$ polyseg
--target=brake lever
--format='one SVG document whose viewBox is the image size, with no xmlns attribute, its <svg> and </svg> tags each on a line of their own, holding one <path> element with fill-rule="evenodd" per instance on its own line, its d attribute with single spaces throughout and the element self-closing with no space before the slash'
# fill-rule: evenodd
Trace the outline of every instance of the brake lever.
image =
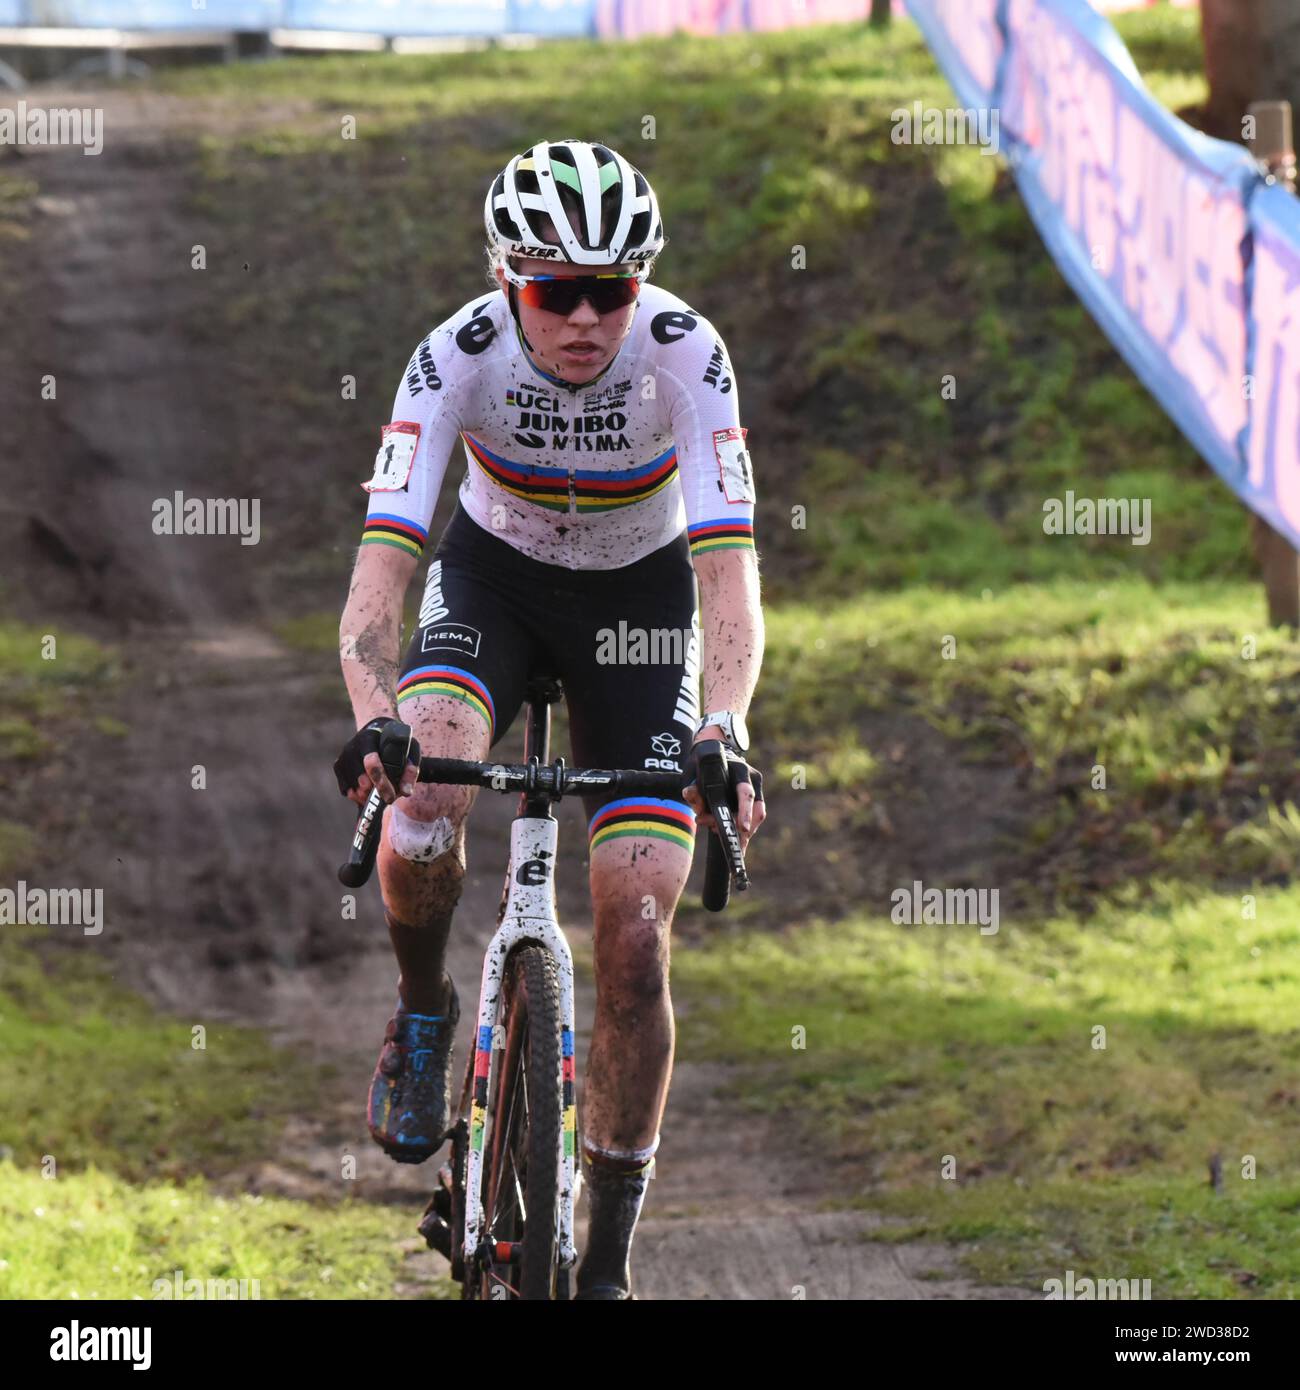
<svg viewBox="0 0 1300 1390">
<path fill-rule="evenodd" d="M 727 761 L 720 740 L 706 740 L 696 745 L 697 782 L 706 806 L 714 818 L 717 829 L 709 838 L 704 889 L 702 897 L 703 905 L 709 911 L 721 911 L 727 904 L 733 884 L 738 891 L 744 891 L 750 886 L 733 805 L 734 790 L 731 785 Z"/>
<path fill-rule="evenodd" d="M 352 888 L 363 886 L 370 878 L 377 855 L 384 803 L 378 790 L 373 788 L 358 816 L 347 860 L 338 870 L 338 878 L 343 885 Z M 381 734 L 379 752 L 386 776 L 395 789 L 399 790 L 408 762 L 420 762 L 419 744 L 414 738 L 410 726 L 393 719 L 384 728 Z"/>
</svg>

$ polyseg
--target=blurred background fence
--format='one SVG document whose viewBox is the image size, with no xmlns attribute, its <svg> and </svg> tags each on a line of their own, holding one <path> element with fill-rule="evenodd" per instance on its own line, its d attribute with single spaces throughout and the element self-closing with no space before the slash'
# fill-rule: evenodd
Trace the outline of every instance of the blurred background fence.
<svg viewBox="0 0 1300 1390">
<path fill-rule="evenodd" d="M 1084 0 L 1033 0 L 1009 6 L 994 0 L 908 0 L 908 7 L 963 105 L 1000 112 L 1000 144 L 1043 239 L 1063 274 L 1115 346 L 1200 454 L 1256 513 L 1295 546 L 1300 540 L 1300 202 L 1267 175 L 1243 145 L 1211 138 L 1174 116 L 1150 94 L 1114 27 Z"/>
</svg>

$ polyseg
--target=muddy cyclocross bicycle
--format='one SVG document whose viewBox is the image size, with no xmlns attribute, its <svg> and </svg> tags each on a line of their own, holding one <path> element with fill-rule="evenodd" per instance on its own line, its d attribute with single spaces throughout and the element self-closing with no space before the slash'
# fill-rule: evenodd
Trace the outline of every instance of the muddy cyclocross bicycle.
<svg viewBox="0 0 1300 1390">
<path fill-rule="evenodd" d="M 563 696 L 558 680 L 537 677 L 527 685 L 525 764 L 509 765 L 420 757 L 409 726 L 392 720 L 381 735 L 380 757 L 394 786 L 408 762 L 419 760 L 419 782 L 466 785 L 520 794 L 498 927 L 485 953 L 476 1028 L 457 1114 L 451 1130 L 452 1150 L 419 1228 L 427 1243 L 447 1258 L 466 1298 L 568 1300 L 575 1262 L 574 1213 L 577 1199 L 574 990 L 571 951 L 557 920 L 554 885 L 558 827 L 551 806 L 567 794 L 607 790 L 682 798 L 682 774 L 664 771 L 568 769 L 561 757 L 549 764 L 550 706 Z M 721 743 L 698 744 L 697 785 L 718 826 L 710 837 L 702 902 L 710 912 L 725 908 L 732 885 L 743 890 L 749 883 L 734 816 L 736 797 Z M 339 880 L 351 888 L 366 883 L 375 863 L 384 802 L 375 790 L 358 815 L 348 862 L 339 869 Z M 761 796 L 761 775 L 752 773 Z"/>
</svg>

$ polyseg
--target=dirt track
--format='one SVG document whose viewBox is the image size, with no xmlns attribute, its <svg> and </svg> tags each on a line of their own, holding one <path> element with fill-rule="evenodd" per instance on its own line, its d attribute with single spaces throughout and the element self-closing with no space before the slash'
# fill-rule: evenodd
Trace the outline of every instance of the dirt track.
<svg viewBox="0 0 1300 1390">
<path fill-rule="evenodd" d="M 152 533 L 150 503 L 178 489 L 193 497 L 257 495 L 256 483 L 231 475 L 241 411 L 226 387 L 228 362 L 195 344 L 202 285 L 191 268 L 174 104 L 99 92 L 109 136 L 101 158 L 66 150 L 30 151 L 25 164 L 42 189 L 34 243 L 43 321 L 32 325 L 41 370 L 57 374 L 58 401 L 33 411 L 32 432 L 42 465 L 39 482 L 10 483 L 0 540 L 34 578 L 24 615 L 83 623 L 119 641 L 130 656 L 135 716 L 130 734 L 88 751 L 101 762 L 90 804 L 61 808 L 80 879 L 105 884 L 109 926 L 98 945 L 114 955 L 122 981 L 198 1022 L 223 1016 L 267 1027 L 283 1042 L 338 1064 L 337 1092 L 324 1112 L 303 1115 L 291 1126 L 283 1149 L 238 1179 L 260 1190 L 320 1196 L 340 1194 L 339 1159 L 347 1151 L 358 1158 L 357 1196 L 410 1203 L 413 1230 L 433 1169 L 391 1165 L 364 1132 L 364 1091 L 394 995 L 395 973 L 374 885 L 365 891 L 357 921 L 343 920 L 334 872 L 353 814 L 336 794 L 328 765 L 347 727 L 337 670 L 279 645 L 261 596 L 274 591 L 273 551 L 226 537 L 180 539 Z M 815 1210 L 831 1193 L 826 1165 L 798 1151 L 782 1126 L 732 1112 L 713 1096 L 726 1072 L 681 1056 L 675 1073 L 656 1177 L 633 1255 L 639 1296 L 656 1298 L 896 1298 L 1028 1297 L 1023 1291 L 980 1289 L 953 1275 L 954 1259 L 941 1247 L 864 1242 L 873 1217 Z M 483 946 L 495 917 L 511 805 L 506 798 L 482 798 L 472 826 L 470 880 L 455 926 L 449 965 L 466 1005 L 456 1057 L 463 1065 Z M 562 817 L 561 910 L 580 951 L 586 906 L 578 811 Z M 406 1289 L 415 1296 L 444 1266 L 413 1239 Z M 320 594 L 318 608 L 340 602 L 347 575 L 343 557 L 337 594 Z M 579 1023 L 593 1014 L 589 982 L 579 994 Z M 191 789 L 193 765 L 206 768 L 207 790 Z M 69 94 L 41 93 L 52 104 L 84 104 Z"/>
</svg>

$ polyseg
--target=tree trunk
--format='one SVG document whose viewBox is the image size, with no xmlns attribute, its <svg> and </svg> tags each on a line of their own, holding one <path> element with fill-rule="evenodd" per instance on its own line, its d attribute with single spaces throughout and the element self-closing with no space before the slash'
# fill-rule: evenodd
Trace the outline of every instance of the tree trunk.
<svg viewBox="0 0 1300 1390">
<path fill-rule="evenodd" d="M 869 21 L 873 27 L 884 27 L 890 23 L 892 12 L 892 0 L 871 0 L 870 16 Z"/>
<path fill-rule="evenodd" d="M 1208 132 L 1223 138 L 1243 142 L 1242 120 L 1250 103 L 1257 100 L 1288 100 L 1300 117 L 1300 7 L 1292 0 L 1200 0 L 1206 71 L 1210 89 L 1205 125 Z"/>
</svg>

